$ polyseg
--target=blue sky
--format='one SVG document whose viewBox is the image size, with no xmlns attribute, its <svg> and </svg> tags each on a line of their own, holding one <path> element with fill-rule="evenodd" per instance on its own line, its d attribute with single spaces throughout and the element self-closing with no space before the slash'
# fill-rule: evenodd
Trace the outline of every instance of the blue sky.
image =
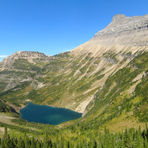
<svg viewBox="0 0 148 148">
<path fill-rule="evenodd" d="M 85 0 L 0 0 L 0 61 L 5 57 L 10 55 L 21 50 L 24 51 L 37 51 L 45 53 L 47 55 L 54 55 L 63 52 L 71 50 L 80 45 L 91 39 L 96 33 L 104 28 L 111 22 L 112 18 L 115 14 L 124 14 L 127 16 L 140 15 L 138 16 L 144 15 L 148 13 L 148 0 Z"/>
</svg>

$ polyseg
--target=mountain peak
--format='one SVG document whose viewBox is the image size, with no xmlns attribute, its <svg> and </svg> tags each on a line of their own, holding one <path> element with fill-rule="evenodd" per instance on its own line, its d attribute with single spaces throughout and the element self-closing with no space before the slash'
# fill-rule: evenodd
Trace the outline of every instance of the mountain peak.
<svg viewBox="0 0 148 148">
<path fill-rule="evenodd" d="M 112 21 L 109 25 L 102 30 L 95 34 L 94 39 L 100 42 L 102 38 L 102 42 L 101 45 L 102 45 L 109 46 L 107 45 L 113 46 L 117 44 L 127 45 L 138 46 L 144 45 L 144 46 L 148 45 L 147 33 L 148 31 L 148 14 L 143 16 L 136 16 L 130 17 L 126 16 L 123 14 L 115 14 L 117 15 L 113 16 Z M 109 41 L 105 42 L 104 42 L 104 39 Z M 128 41 L 127 39 L 128 37 Z"/>
<path fill-rule="evenodd" d="M 35 51 L 22 51 L 21 49 L 21 51 L 14 53 L 13 56 L 26 57 L 35 57 L 33 58 L 40 57 L 44 57 L 45 55 L 46 54 Z"/>
<path fill-rule="evenodd" d="M 117 14 L 113 16 L 112 21 L 112 22 L 126 17 L 124 14 Z"/>
<path fill-rule="evenodd" d="M 35 59 L 39 58 L 40 60 L 40 58 L 45 60 L 45 61 L 47 60 L 48 61 L 50 57 L 51 56 L 47 56 L 43 53 L 42 53 L 35 51 L 20 51 L 15 53 L 14 53 L 6 58 L 4 59 L 3 60 L 1 63 L 3 65 L 3 69 L 7 67 L 11 67 L 9 66 L 12 65 L 14 61 L 20 58 L 23 59 L 25 59 L 32 63 L 35 63 L 34 59 Z"/>
</svg>

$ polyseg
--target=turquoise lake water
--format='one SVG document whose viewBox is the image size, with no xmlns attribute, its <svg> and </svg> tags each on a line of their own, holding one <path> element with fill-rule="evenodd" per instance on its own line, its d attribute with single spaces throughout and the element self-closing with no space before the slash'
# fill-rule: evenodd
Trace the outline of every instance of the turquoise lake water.
<svg viewBox="0 0 148 148">
<path fill-rule="evenodd" d="M 41 105 L 36 105 L 32 103 L 28 103 L 28 105 L 20 111 L 21 117 L 29 122 L 33 122 L 46 124 L 57 125 L 64 122 L 80 118 L 81 116 L 82 118 L 82 113 L 75 112 L 71 110 L 63 108 L 58 108 L 49 106 Z"/>
</svg>

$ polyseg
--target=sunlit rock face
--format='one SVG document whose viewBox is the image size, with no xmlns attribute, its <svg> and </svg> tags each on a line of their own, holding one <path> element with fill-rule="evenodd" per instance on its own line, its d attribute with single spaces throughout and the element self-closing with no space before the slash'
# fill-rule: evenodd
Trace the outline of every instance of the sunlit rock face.
<svg viewBox="0 0 148 148">
<path fill-rule="evenodd" d="M 148 14 L 147 14 L 143 16 L 136 16 L 130 17 L 126 16 L 123 14 L 117 14 L 112 18 L 112 22 L 106 27 L 102 30 L 95 34 L 93 38 L 87 42 L 74 49 L 72 52 L 77 55 L 79 53 L 84 53 L 91 52 L 98 56 L 99 55 L 109 50 L 113 50 L 117 53 L 122 52 L 131 52 L 133 53 L 137 51 L 142 50 L 148 45 Z M 131 48 L 129 50 L 129 47 L 133 47 Z"/>
<path fill-rule="evenodd" d="M 121 44 L 126 45 L 143 46 L 146 46 L 148 43 L 147 35 L 148 33 L 148 15 L 140 16 L 138 16 L 128 17 L 122 14 L 116 14 L 112 19 L 112 21 L 107 27 L 95 34 L 94 38 L 101 39 L 110 39 L 108 38 L 112 39 L 112 42 L 108 44 L 102 44 L 105 45 Z"/>
</svg>

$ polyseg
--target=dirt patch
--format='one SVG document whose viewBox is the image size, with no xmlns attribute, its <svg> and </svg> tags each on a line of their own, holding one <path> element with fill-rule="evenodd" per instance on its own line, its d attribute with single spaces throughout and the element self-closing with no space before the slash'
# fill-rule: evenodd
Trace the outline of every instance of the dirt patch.
<svg viewBox="0 0 148 148">
<path fill-rule="evenodd" d="M 94 97 L 93 94 L 92 96 L 85 100 L 86 101 L 81 102 L 79 106 L 74 110 L 81 113 L 83 113 L 84 112 L 86 107 L 89 103 Z"/>
</svg>

